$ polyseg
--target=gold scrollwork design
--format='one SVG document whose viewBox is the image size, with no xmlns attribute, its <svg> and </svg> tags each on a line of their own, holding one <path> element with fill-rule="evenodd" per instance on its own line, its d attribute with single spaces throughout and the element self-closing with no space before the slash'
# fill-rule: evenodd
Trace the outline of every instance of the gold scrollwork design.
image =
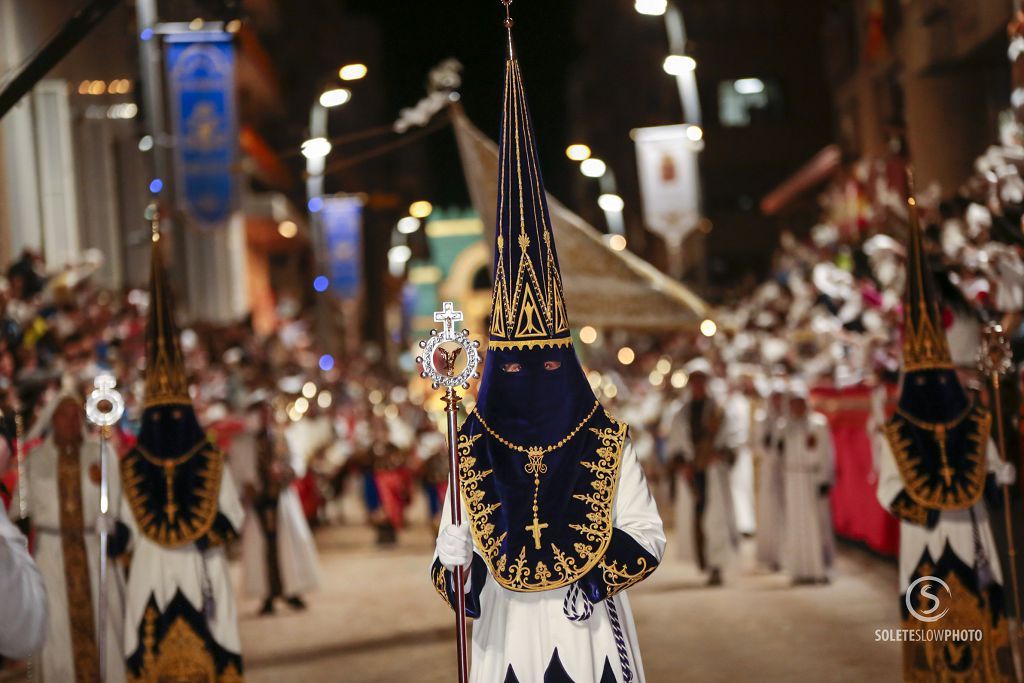
<svg viewBox="0 0 1024 683">
<path fill-rule="evenodd" d="M 468 511 L 475 543 L 487 562 L 493 577 L 504 588 L 519 592 L 531 592 L 556 589 L 573 583 L 599 564 L 605 553 L 612 534 L 612 516 L 620 462 L 628 430 L 627 426 L 612 419 L 613 426 L 605 428 L 590 428 L 600 441 L 593 460 L 583 460 L 580 464 L 592 473 L 591 492 L 576 494 L 572 498 L 585 504 L 588 510 L 585 516 L 587 523 L 567 525 L 581 536 L 573 545 L 574 556 L 550 542 L 554 562 L 539 560 L 532 564 L 527 556 L 527 546 L 523 545 L 510 563 L 508 552 L 502 552 L 502 545 L 507 536 L 507 531 L 494 538 L 495 525 L 490 519 L 501 502 L 488 504 L 479 483 L 492 474 L 492 470 L 479 471 L 475 469 L 477 459 L 472 454 L 473 445 L 482 435 L 460 436 L 459 444 L 463 500 Z"/>
<path fill-rule="evenodd" d="M 611 597 L 643 580 L 655 570 L 658 565 L 650 565 L 645 557 L 639 557 L 636 562 L 637 566 L 636 571 L 630 571 L 625 562 L 620 565 L 618 561 L 609 562 L 602 560 L 598 567 L 602 573 L 602 578 L 607 588 L 607 596 Z"/>
<path fill-rule="evenodd" d="M 962 483 L 952 481 L 949 465 L 945 463 L 939 473 L 943 477 L 936 477 L 920 468 L 920 462 L 926 456 L 912 449 L 913 443 L 905 432 L 911 425 L 900 415 L 896 415 L 883 429 L 896 461 L 906 492 L 913 502 L 928 509 L 941 510 L 954 510 L 965 509 L 975 504 L 981 498 L 987 473 L 985 459 L 992 418 L 988 411 L 976 406 L 967 416 L 973 427 L 967 438 L 970 443 L 964 457 L 966 481 Z M 940 453 L 945 454 L 945 442 L 949 433 L 947 429 L 931 429 L 932 435 L 939 445 Z"/>
</svg>

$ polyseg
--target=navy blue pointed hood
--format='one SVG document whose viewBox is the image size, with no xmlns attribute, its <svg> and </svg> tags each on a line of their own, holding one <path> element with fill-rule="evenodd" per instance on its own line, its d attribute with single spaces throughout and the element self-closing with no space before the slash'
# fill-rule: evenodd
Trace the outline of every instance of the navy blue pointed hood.
<svg viewBox="0 0 1024 683">
<path fill-rule="evenodd" d="M 516 433 L 521 440 L 540 444 L 559 439 L 593 409 L 596 399 L 576 355 L 570 330 L 556 247 L 522 75 L 510 41 L 505 67 L 504 100 L 499 147 L 499 186 L 494 251 L 494 275 L 488 349 L 477 400 L 477 412 L 499 432 Z"/>
<path fill-rule="evenodd" d="M 954 367 L 944 326 L 935 280 L 925 252 L 916 199 L 912 195 L 908 198 L 909 228 L 907 256 L 907 281 L 904 309 L 902 376 L 897 410 L 884 429 L 903 481 L 908 505 L 927 510 L 949 510 L 964 509 L 979 501 L 984 488 L 986 473 L 985 457 L 991 422 L 990 412 L 972 400 L 962 386 Z"/>
</svg>

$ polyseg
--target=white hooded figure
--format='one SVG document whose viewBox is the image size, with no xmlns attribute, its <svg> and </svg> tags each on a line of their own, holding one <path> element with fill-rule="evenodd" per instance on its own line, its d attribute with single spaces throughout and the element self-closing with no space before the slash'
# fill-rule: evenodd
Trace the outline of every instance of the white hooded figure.
<svg viewBox="0 0 1024 683">
<path fill-rule="evenodd" d="M 782 453 L 787 385 L 784 379 L 776 378 L 772 382 L 766 402 L 755 414 L 753 444 L 758 459 L 756 557 L 759 563 L 773 570 L 781 568 L 781 554 L 785 514 L 784 475 Z"/>
<path fill-rule="evenodd" d="M 16 496 L 26 495 L 31 526 L 35 533 L 35 559 L 43 578 L 49 605 L 49 621 L 44 645 L 35 670 L 38 679 L 46 682 L 99 679 L 99 628 L 106 628 L 105 650 L 108 682 L 124 681 L 126 676 L 122 648 L 125 584 L 119 564 L 108 562 L 107 587 L 107 615 L 98 615 L 99 587 L 99 534 L 104 525 L 112 532 L 112 517 L 100 518 L 100 444 L 84 430 L 84 407 L 74 393 L 66 390 L 52 399 L 46 411 L 30 432 L 30 436 L 47 434 L 41 445 L 31 451 L 26 460 L 26 482 L 20 482 Z M 108 453 L 110 510 L 117 510 L 121 502 L 120 480 L 112 452 Z"/>
<path fill-rule="evenodd" d="M 290 483 L 304 470 L 304 463 L 296 457 L 283 436 L 274 433 L 270 406 L 262 395 L 255 394 L 250 400 L 246 418 L 246 429 L 232 441 L 229 460 L 236 483 L 241 492 L 246 514 L 241 533 L 242 545 L 243 588 L 245 595 L 264 599 L 262 614 L 272 614 L 274 598 L 283 598 L 295 609 L 305 608 L 301 596 L 317 589 L 320 581 L 318 556 L 311 532 L 302 510 L 298 495 Z"/>
<path fill-rule="evenodd" d="M 831 432 L 825 415 L 810 410 L 806 386 L 795 384 L 790 389 L 787 414 L 782 432 L 780 449 L 784 474 L 785 520 L 782 551 L 782 567 L 795 583 L 815 583 L 828 581 L 834 553 L 834 537 L 831 521 L 829 494 L 834 478 L 833 447 Z"/>
<path fill-rule="evenodd" d="M 679 552 L 682 559 L 693 562 L 708 575 L 709 585 L 721 585 L 723 573 L 731 563 L 739 541 L 730 480 L 730 471 L 738 451 L 744 444 L 745 430 L 737 427 L 728 412 L 710 390 L 712 368 L 704 358 L 696 358 L 683 368 L 689 378 L 684 396 L 666 414 L 662 425 L 668 459 L 676 464 L 676 529 Z"/>
<path fill-rule="evenodd" d="M 730 391 L 725 406 L 731 424 L 735 425 L 737 446 L 733 465 L 730 471 L 730 484 L 732 492 L 736 529 L 741 535 L 752 536 L 756 530 L 756 519 L 754 497 L 754 473 L 753 454 L 750 441 L 753 406 L 750 399 L 744 392 L 740 385 Z"/>
</svg>

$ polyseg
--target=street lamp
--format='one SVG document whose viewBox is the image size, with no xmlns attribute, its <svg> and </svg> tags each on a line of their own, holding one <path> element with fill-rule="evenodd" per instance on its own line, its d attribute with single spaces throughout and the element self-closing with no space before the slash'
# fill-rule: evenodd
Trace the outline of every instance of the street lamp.
<svg viewBox="0 0 1024 683">
<path fill-rule="evenodd" d="M 667 0 L 635 0 L 635 8 L 638 13 L 651 16 L 660 16 L 665 14 L 667 7 Z"/>
<path fill-rule="evenodd" d="M 322 137 L 315 137 L 304 141 L 301 146 L 301 152 L 304 157 L 309 160 L 322 160 L 330 153 L 332 146 L 328 139 Z"/>
<path fill-rule="evenodd" d="M 326 108 L 331 108 L 343 105 L 350 101 L 352 96 L 351 91 L 345 88 L 334 88 L 326 91 L 320 95 L 319 100 L 320 105 Z"/>
<path fill-rule="evenodd" d="M 416 232 L 421 226 L 421 221 L 419 218 L 412 216 L 406 216 L 397 221 L 396 228 L 399 233 L 408 235 Z"/>
<path fill-rule="evenodd" d="M 409 210 L 410 217 L 411 216 L 418 219 L 423 219 L 429 216 L 433 211 L 433 206 L 429 201 L 419 200 L 410 205 Z"/>
<path fill-rule="evenodd" d="M 678 77 L 695 71 L 697 65 L 695 59 L 686 55 L 677 55 L 673 54 L 665 58 L 663 65 L 663 69 L 667 74 Z"/>
<path fill-rule="evenodd" d="M 605 175 L 607 168 L 605 162 L 598 158 L 594 157 L 587 158 L 580 165 L 580 170 L 583 175 L 589 178 L 600 178 Z"/>
<path fill-rule="evenodd" d="M 599 207 L 604 211 L 610 213 L 619 213 L 621 214 L 624 209 L 624 200 L 618 194 L 610 193 L 604 193 L 599 196 L 598 201 Z"/>
<path fill-rule="evenodd" d="M 351 81 L 360 80 L 366 76 L 368 71 L 366 65 L 359 63 L 345 65 L 339 69 L 339 79 L 346 81 Z"/>
<path fill-rule="evenodd" d="M 592 153 L 590 147 L 584 144 L 575 143 L 568 146 L 566 150 L 566 155 L 570 160 L 580 162 L 584 161 L 590 158 Z"/>
</svg>

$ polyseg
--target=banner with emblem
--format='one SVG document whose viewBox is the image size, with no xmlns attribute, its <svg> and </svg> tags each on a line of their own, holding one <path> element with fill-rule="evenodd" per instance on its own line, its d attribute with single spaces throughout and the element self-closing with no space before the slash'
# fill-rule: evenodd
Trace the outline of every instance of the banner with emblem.
<svg viewBox="0 0 1024 683">
<path fill-rule="evenodd" d="M 354 299 L 359 295 L 362 281 L 362 230 L 363 200 L 357 196 L 325 197 L 320 216 L 324 239 L 324 245 L 327 257 L 328 275 L 331 290 L 341 299 Z"/>
<path fill-rule="evenodd" d="M 201 229 L 214 229 L 225 226 L 236 205 L 237 185 L 235 170 L 237 156 L 238 128 L 235 95 L 235 51 L 232 34 L 218 31 L 189 31 L 165 36 L 166 54 L 165 64 L 174 138 L 175 184 L 178 207 Z"/>
<path fill-rule="evenodd" d="M 649 229 L 662 237 L 671 245 L 680 245 L 689 233 L 699 226 L 701 220 L 698 154 L 702 146 L 701 142 L 688 138 L 689 125 L 670 125 L 636 129 L 633 133 L 636 149 L 645 223 Z"/>
</svg>

